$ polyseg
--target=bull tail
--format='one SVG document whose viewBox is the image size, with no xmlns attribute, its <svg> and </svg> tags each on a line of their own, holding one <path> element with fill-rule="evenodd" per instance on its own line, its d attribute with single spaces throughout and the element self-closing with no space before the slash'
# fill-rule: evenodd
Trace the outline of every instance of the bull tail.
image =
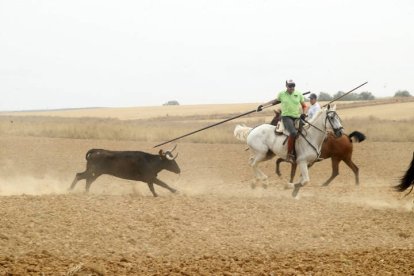
<svg viewBox="0 0 414 276">
<path fill-rule="evenodd" d="M 394 186 L 394 189 L 399 192 L 402 192 L 409 188 L 410 186 L 414 186 L 414 152 L 413 155 L 413 159 L 410 166 L 404 175 L 400 180 L 400 184 L 396 186 Z M 412 188 L 410 191 L 411 192 Z"/>
<path fill-rule="evenodd" d="M 352 143 L 353 141 L 353 140 L 358 143 L 359 143 L 365 140 L 366 138 L 366 136 L 362 133 L 358 131 L 353 131 L 353 132 L 349 134 L 349 138 Z"/>
<path fill-rule="evenodd" d="M 245 126 L 246 125 L 236 125 L 235 129 L 234 130 L 234 134 L 235 138 L 243 142 L 247 140 L 247 136 L 248 136 L 250 132 L 253 128 Z"/>
</svg>

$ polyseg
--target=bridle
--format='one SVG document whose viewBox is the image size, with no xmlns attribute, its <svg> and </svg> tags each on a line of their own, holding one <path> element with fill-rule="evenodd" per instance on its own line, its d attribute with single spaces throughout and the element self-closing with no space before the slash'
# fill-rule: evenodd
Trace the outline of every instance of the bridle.
<svg viewBox="0 0 414 276">
<path fill-rule="evenodd" d="M 305 119 L 301 119 L 303 122 L 308 124 L 309 126 L 314 128 L 322 132 L 326 133 L 326 127 L 328 121 L 330 125 L 334 132 L 335 133 L 337 133 L 343 129 L 343 127 L 335 128 L 333 122 L 335 118 L 340 122 L 342 123 L 342 121 L 336 111 L 330 110 L 329 109 L 326 113 L 325 122 L 325 130 L 323 130 L 311 123 L 307 120 Z"/>
<path fill-rule="evenodd" d="M 327 131 L 326 130 L 327 121 L 330 125 L 331 126 L 335 134 L 335 135 L 339 137 L 341 135 L 337 135 L 343 129 L 342 125 L 341 123 L 341 127 L 337 128 L 334 127 L 334 125 L 333 120 L 336 119 L 340 121 L 338 122 L 342 122 L 342 121 L 336 111 L 331 110 L 333 111 L 327 110 L 324 124 L 325 126 L 325 130 L 323 130 L 311 123 L 305 119 L 301 119 L 302 121 L 306 123 L 311 127 L 313 127 L 326 135 Z M 306 137 L 302 132 L 299 132 L 299 135 L 313 148 L 317 155 L 316 159 L 315 160 L 319 159 L 321 153 Z"/>
<path fill-rule="evenodd" d="M 326 122 L 328 121 L 333 131 L 337 137 L 341 136 L 342 135 L 341 130 L 343 129 L 342 124 L 342 121 L 339 116 L 336 112 L 337 111 L 332 111 L 328 110 L 326 115 L 325 122 L 325 130 L 326 128 Z M 338 120 L 341 124 L 341 125 L 339 128 L 335 128 L 334 125 L 333 121 L 334 119 Z"/>
</svg>

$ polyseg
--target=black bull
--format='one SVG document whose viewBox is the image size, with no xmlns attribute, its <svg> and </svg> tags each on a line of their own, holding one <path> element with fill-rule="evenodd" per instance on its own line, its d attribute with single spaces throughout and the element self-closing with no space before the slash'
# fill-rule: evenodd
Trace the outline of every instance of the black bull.
<svg viewBox="0 0 414 276">
<path fill-rule="evenodd" d="M 154 189 L 154 184 L 158 185 L 175 194 L 176 190 L 172 188 L 157 178 L 157 174 L 164 169 L 173 172 L 177 174 L 181 171 L 175 159 L 178 154 L 175 157 L 171 154 L 175 147 L 170 151 L 166 151 L 160 150 L 158 155 L 151 154 L 139 151 L 112 151 L 101 149 L 92 149 L 87 152 L 86 157 L 87 163 L 85 172 L 77 173 L 70 187 L 70 190 L 74 189 L 76 183 L 80 180 L 86 179 L 86 192 L 88 192 L 92 183 L 101 175 L 106 174 L 125 179 L 146 182 L 154 197 L 158 196 Z"/>
</svg>

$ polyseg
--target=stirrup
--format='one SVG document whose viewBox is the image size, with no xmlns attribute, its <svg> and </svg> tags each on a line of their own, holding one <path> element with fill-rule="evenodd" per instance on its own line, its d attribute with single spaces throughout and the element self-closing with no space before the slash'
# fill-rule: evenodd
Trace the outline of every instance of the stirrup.
<svg viewBox="0 0 414 276">
<path fill-rule="evenodd" d="M 287 154 L 286 161 L 292 163 L 292 164 L 296 163 L 296 156 L 293 154 Z"/>
</svg>

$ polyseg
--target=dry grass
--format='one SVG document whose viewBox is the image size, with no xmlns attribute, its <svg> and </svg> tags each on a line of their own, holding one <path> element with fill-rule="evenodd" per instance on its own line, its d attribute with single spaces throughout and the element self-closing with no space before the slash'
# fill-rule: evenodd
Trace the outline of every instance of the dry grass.
<svg viewBox="0 0 414 276">
<path fill-rule="evenodd" d="M 88 139 L 148 141 L 153 142 L 163 141 L 171 139 L 215 123 L 218 119 L 205 119 L 201 120 L 193 119 L 173 118 L 169 120 L 132 120 L 128 121 L 115 119 L 83 118 L 32 117 L 0 117 L 0 135 L 17 136 L 27 136 L 57 138 Z M 184 138 L 189 142 L 212 143 L 234 143 L 233 133 L 234 123 L 226 123 L 195 134 Z M 256 122 L 249 120 L 252 125 L 257 125 L 263 123 L 259 118 Z"/>
<path fill-rule="evenodd" d="M 120 112 L 120 118 L 116 118 L 117 110 L 101 109 L 89 110 L 89 116 L 106 110 L 106 114 L 111 114 L 112 118 L 106 117 L 75 117 L 75 111 L 60 111 L 59 116 L 45 116 L 49 113 L 38 112 L 36 116 L 25 116 L 21 113 L 0 116 L 0 135 L 82 139 L 127 140 L 154 142 L 162 142 L 205 127 L 234 116 L 246 111 L 251 110 L 252 106 L 245 105 L 200 105 L 198 114 L 195 106 L 187 106 L 159 107 L 148 113 L 149 108 L 135 108 L 135 114 L 146 113 L 147 117 L 143 119 L 125 120 L 125 111 L 132 112 L 131 107 Z M 414 140 L 414 129 L 412 125 L 414 118 L 414 102 L 409 101 L 405 102 L 395 101 L 382 104 L 374 101 L 372 105 L 358 106 L 350 109 L 350 104 L 339 106 L 338 113 L 342 118 L 347 133 L 356 130 L 363 132 L 372 141 L 405 142 Z M 251 114 L 184 138 L 186 142 L 213 143 L 238 143 L 233 136 L 234 126 L 238 123 L 244 123 L 249 126 L 254 126 L 270 121 L 273 115 L 272 109 L 268 109 L 264 112 Z M 185 114 L 174 116 L 161 116 L 167 109 L 175 114 Z M 60 117 L 67 112 L 73 112 L 70 117 Z M 86 110 L 81 110 L 81 114 L 88 114 Z"/>
<path fill-rule="evenodd" d="M 136 120 L 157 118 L 178 117 L 205 116 L 209 116 L 213 114 L 234 113 L 238 113 L 255 109 L 257 107 L 258 103 L 256 104 L 220 104 L 171 106 L 157 106 L 137 107 L 115 108 L 89 108 L 77 109 L 55 110 L 34 111 L 14 112 L 1 112 L 0 115 L 9 116 L 47 116 L 71 118 L 82 118 L 86 117 L 103 118 L 114 118 L 122 120 Z"/>
</svg>

